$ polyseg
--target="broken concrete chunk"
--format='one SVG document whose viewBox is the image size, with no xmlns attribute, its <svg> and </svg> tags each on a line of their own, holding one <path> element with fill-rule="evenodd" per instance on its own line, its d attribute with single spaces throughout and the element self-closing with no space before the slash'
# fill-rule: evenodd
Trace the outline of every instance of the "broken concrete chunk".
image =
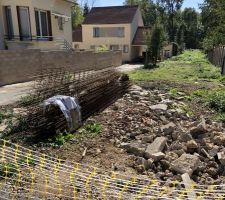
<svg viewBox="0 0 225 200">
<path fill-rule="evenodd" d="M 146 143 L 150 143 L 153 142 L 154 138 L 154 136 L 152 135 L 150 136 L 145 136 L 142 138 L 142 142 Z"/>
<path fill-rule="evenodd" d="M 168 123 L 170 124 L 165 125 L 160 128 L 161 130 L 161 132 L 163 132 L 167 135 L 173 133 L 174 129 L 176 126 L 173 122 Z"/>
<path fill-rule="evenodd" d="M 205 121 L 206 120 L 202 119 L 202 122 L 196 127 L 191 128 L 190 130 L 190 134 L 195 138 L 196 138 L 200 135 L 204 134 L 208 132 L 206 126 Z"/>
<path fill-rule="evenodd" d="M 132 85 L 129 90 L 132 91 L 142 91 L 143 90 L 142 87 L 141 87 L 137 85 Z"/>
<path fill-rule="evenodd" d="M 196 199 L 197 197 L 195 192 L 194 191 L 193 185 L 195 185 L 195 182 L 192 180 L 191 179 L 188 173 L 186 173 L 181 176 L 186 190 L 187 192 L 188 199 Z"/>
<path fill-rule="evenodd" d="M 171 169 L 177 172 L 182 174 L 187 173 L 190 175 L 192 175 L 193 172 L 197 169 L 200 162 L 199 158 L 197 156 L 189 154 L 184 154 L 182 155 L 177 159 L 171 163 Z"/>
<path fill-rule="evenodd" d="M 198 145 L 195 140 L 191 140 L 187 142 L 187 148 L 190 149 L 197 149 L 198 147 Z"/>
<path fill-rule="evenodd" d="M 150 109 L 153 110 L 161 110 L 166 111 L 168 107 L 166 104 L 156 104 L 158 105 L 154 105 L 150 106 Z"/>
<path fill-rule="evenodd" d="M 143 157 L 142 163 L 145 169 L 146 170 L 148 170 L 152 167 L 153 161 L 152 159 L 145 160 Z"/>
<path fill-rule="evenodd" d="M 215 145 L 210 151 L 209 149 L 209 154 L 211 157 L 215 157 L 217 154 L 219 150 L 219 146 L 217 146 Z"/>
<path fill-rule="evenodd" d="M 219 160 L 221 164 L 225 166 L 225 153 L 224 152 L 220 152 L 216 155 L 218 156 L 218 160 Z"/>
<path fill-rule="evenodd" d="M 6 129 L 8 125 L 7 124 L 3 124 L 1 125 L 0 126 L 0 133 L 6 130 Z"/>
<path fill-rule="evenodd" d="M 149 144 L 147 147 L 146 152 L 145 150 L 145 155 L 147 158 L 151 158 L 151 154 L 152 155 L 156 153 L 161 152 L 164 148 L 167 141 L 167 138 L 165 137 L 158 137 L 152 142 L 154 143 Z"/>
<path fill-rule="evenodd" d="M 145 153 L 146 146 L 142 144 L 137 142 L 132 142 L 134 143 L 121 143 L 121 145 L 120 146 L 125 149 L 126 149 L 128 153 L 131 153 L 137 156 L 143 157 Z"/>
<path fill-rule="evenodd" d="M 181 132 L 178 137 L 178 140 L 181 142 L 186 142 L 193 139 L 191 135 L 191 134 L 183 132 Z"/>
<path fill-rule="evenodd" d="M 161 152 L 157 152 L 159 153 L 155 153 L 150 155 L 152 159 L 156 162 L 157 162 L 163 159 L 164 157 L 165 159 L 165 154 Z"/>
</svg>

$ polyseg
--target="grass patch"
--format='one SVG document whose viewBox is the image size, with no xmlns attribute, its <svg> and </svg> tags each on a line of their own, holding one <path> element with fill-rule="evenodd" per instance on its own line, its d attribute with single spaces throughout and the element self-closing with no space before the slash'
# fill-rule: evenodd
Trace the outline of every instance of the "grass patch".
<svg viewBox="0 0 225 200">
<path fill-rule="evenodd" d="M 188 50 L 182 54 L 160 63 L 158 68 L 152 69 L 153 70 L 141 69 L 130 72 L 129 75 L 132 80 L 143 81 L 156 80 L 187 81 L 210 80 L 208 81 L 223 80 L 219 68 L 213 65 L 207 60 L 206 55 L 199 50 Z"/>
<path fill-rule="evenodd" d="M 217 91 L 209 92 L 209 95 L 207 99 L 209 106 L 218 112 L 223 113 L 225 114 L 225 90 L 219 90 L 221 91 Z"/>
<path fill-rule="evenodd" d="M 0 125 L 4 120 L 8 120 L 12 118 L 13 118 L 13 114 L 12 111 L 0 111 Z"/>
<path fill-rule="evenodd" d="M 49 142 L 53 143 L 58 146 L 62 146 L 63 145 L 67 142 L 73 139 L 75 141 L 79 143 L 86 139 L 90 138 L 94 138 L 98 136 L 102 131 L 102 125 L 98 123 L 93 123 L 86 125 L 86 126 L 76 133 L 73 134 L 69 132 L 65 131 L 62 133 L 60 133 L 55 136 L 54 137 L 49 139 Z"/>
<path fill-rule="evenodd" d="M 33 95 L 26 95 L 28 96 L 21 97 L 19 104 L 24 107 L 26 107 L 32 105 L 36 99 L 37 98 Z"/>
<path fill-rule="evenodd" d="M 217 120 L 220 121 L 225 122 L 225 89 L 220 89 L 222 90 L 197 90 L 192 93 L 192 98 L 198 98 L 209 107 L 215 111 L 217 112 L 216 117 Z"/>
<path fill-rule="evenodd" d="M 75 137 L 76 141 L 79 143 L 86 139 L 93 138 L 97 137 L 102 131 L 102 125 L 98 123 L 92 123 L 87 125 L 78 132 Z"/>
</svg>

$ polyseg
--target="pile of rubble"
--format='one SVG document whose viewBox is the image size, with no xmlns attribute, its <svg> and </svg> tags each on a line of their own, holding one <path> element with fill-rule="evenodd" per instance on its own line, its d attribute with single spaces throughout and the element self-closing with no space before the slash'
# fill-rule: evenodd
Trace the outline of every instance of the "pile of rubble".
<svg viewBox="0 0 225 200">
<path fill-rule="evenodd" d="M 225 156 L 225 129 L 222 123 L 214 122 L 205 116 L 198 116 L 194 115 L 190 117 L 188 113 L 183 108 L 188 106 L 183 97 L 185 94 L 180 93 L 179 97 L 175 97 L 166 91 L 155 89 L 150 91 L 145 90 L 138 86 L 133 86 L 128 94 L 104 111 L 102 115 L 101 123 L 104 123 L 106 136 L 114 145 L 129 153 L 133 161 L 132 167 L 136 169 L 140 174 L 147 175 L 158 179 L 171 181 L 176 180 L 180 181 L 190 176 L 193 181 L 200 184 L 218 184 L 225 183 Z"/>
</svg>

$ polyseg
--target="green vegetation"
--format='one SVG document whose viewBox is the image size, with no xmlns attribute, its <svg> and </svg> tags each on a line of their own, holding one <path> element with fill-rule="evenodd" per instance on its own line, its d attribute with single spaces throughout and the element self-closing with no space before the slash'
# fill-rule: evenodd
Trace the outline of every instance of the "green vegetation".
<svg viewBox="0 0 225 200">
<path fill-rule="evenodd" d="M 182 54 L 160 63 L 159 67 L 152 70 L 142 69 L 130 72 L 129 75 L 132 80 L 142 81 L 157 80 L 180 81 L 200 81 L 198 80 L 216 81 L 223 80 L 220 73 L 220 69 L 216 67 L 209 63 L 209 62 L 206 58 L 205 54 L 203 53 L 199 50 L 190 50 L 186 51 Z"/>
<path fill-rule="evenodd" d="M 35 100 L 36 99 L 34 95 L 29 95 L 27 96 L 21 97 L 20 101 L 20 105 L 25 107 L 28 106 L 32 105 L 32 104 Z"/>
<path fill-rule="evenodd" d="M 89 139 L 97 137 L 102 131 L 102 125 L 98 123 L 92 123 L 87 125 L 83 128 L 77 133 L 76 134 L 74 139 L 79 143 L 86 139 Z"/>
<path fill-rule="evenodd" d="M 14 116 L 13 115 L 12 111 L 8 111 L 7 110 L 3 111 L 0 111 L 0 124 L 5 120 L 9 120 L 10 119 Z"/>
<path fill-rule="evenodd" d="M 86 139 L 90 138 L 94 138 L 98 136 L 101 133 L 102 129 L 102 125 L 98 123 L 92 123 L 90 124 L 89 124 L 84 127 L 79 131 L 78 132 L 73 134 L 69 132 L 65 131 L 62 133 L 57 134 L 57 135 L 50 139 L 49 138 L 49 142 L 51 142 L 59 146 L 63 145 L 67 142 L 73 139 L 75 141 L 79 143 Z"/>
<path fill-rule="evenodd" d="M 223 0 L 204 0 L 203 4 L 201 6 L 202 11 L 201 15 L 203 28 L 204 30 L 204 34 L 205 36 L 203 42 L 203 47 L 207 50 L 209 50 L 216 46 L 220 46 L 225 44 L 225 22 L 224 24 L 225 18 L 225 1 Z"/>
<path fill-rule="evenodd" d="M 217 111 L 221 113 L 224 113 L 225 115 L 225 90 L 221 90 L 219 91 L 215 91 L 209 92 L 209 94 L 207 98 L 207 101 L 210 107 Z"/>
<path fill-rule="evenodd" d="M 109 50 L 107 47 L 108 46 L 102 45 L 100 46 L 95 50 L 98 52 L 105 52 Z"/>
<path fill-rule="evenodd" d="M 56 135 L 55 135 L 53 139 L 49 139 L 49 141 L 55 143 L 55 144 L 60 146 L 65 144 L 65 143 L 69 141 L 75 137 L 75 135 L 70 133 L 66 131 L 62 132 L 64 133 L 59 133 Z"/>
<path fill-rule="evenodd" d="M 15 165 L 10 163 L 4 163 L 0 164 L 0 174 L 1 178 L 6 177 L 8 178 L 13 176 L 16 175 L 17 171 L 17 169 Z"/>
<path fill-rule="evenodd" d="M 200 98 L 202 101 L 204 103 L 212 109 L 216 111 L 216 118 L 217 120 L 225 122 L 225 89 L 222 89 L 218 90 L 197 90 L 192 93 L 192 96 L 195 97 Z"/>
</svg>

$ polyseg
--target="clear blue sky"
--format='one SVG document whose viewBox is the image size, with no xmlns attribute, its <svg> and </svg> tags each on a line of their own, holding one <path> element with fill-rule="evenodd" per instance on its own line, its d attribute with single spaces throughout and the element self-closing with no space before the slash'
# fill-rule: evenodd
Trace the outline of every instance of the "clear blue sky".
<svg viewBox="0 0 225 200">
<path fill-rule="evenodd" d="M 125 0 L 89 0 L 88 2 L 90 3 L 94 1 L 95 2 L 94 6 L 113 6 L 122 5 L 124 1 Z M 203 0 L 184 0 L 183 8 L 186 7 L 192 7 L 198 9 L 198 4 L 203 2 Z M 86 1 L 84 0 L 83 0 L 83 2 Z M 82 1 L 82 0 L 78 0 L 81 1 Z"/>
</svg>

